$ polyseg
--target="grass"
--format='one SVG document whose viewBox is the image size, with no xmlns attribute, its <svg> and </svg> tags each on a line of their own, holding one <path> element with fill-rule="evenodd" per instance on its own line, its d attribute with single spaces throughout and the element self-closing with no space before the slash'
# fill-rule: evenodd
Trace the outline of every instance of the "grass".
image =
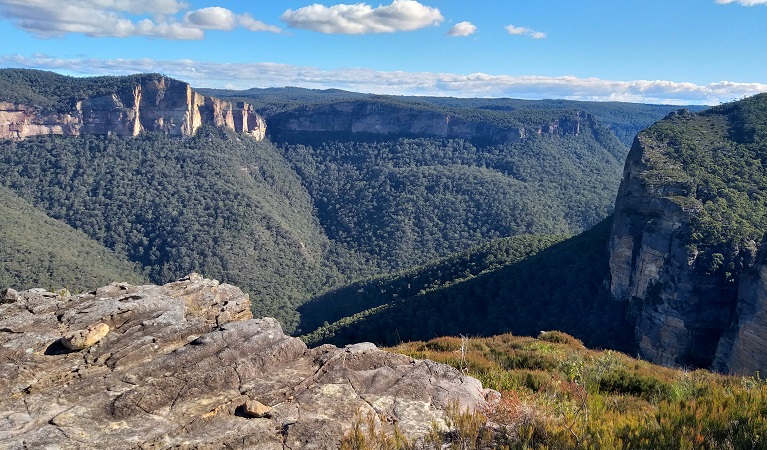
<svg viewBox="0 0 767 450">
<path fill-rule="evenodd" d="M 418 441 L 411 441 L 381 426 L 365 429 L 362 420 L 348 437 L 343 448 L 356 449 L 388 448 L 395 449 L 427 448 L 486 449 L 495 448 L 520 449 L 711 449 L 767 449 L 767 383 L 757 374 L 750 377 L 725 376 L 702 370 L 692 372 L 657 366 L 614 351 L 598 351 L 587 349 L 576 339 L 561 332 L 544 332 L 537 338 L 515 336 L 508 334 L 485 338 L 472 338 L 463 343 L 465 351 L 461 356 L 462 337 L 444 337 L 424 342 L 409 342 L 390 349 L 417 358 L 427 358 L 454 366 L 481 380 L 484 386 L 501 391 L 500 400 L 483 411 L 472 413 L 458 411 L 454 408 L 446 412 L 447 422 L 452 425 L 450 431 L 436 431 Z"/>
</svg>

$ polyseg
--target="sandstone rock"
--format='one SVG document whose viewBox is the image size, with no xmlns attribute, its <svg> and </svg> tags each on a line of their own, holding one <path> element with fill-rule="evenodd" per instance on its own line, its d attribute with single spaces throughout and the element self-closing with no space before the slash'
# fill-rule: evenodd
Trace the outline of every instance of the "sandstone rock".
<svg viewBox="0 0 767 450">
<path fill-rule="evenodd" d="M 444 423 L 444 407 L 454 401 L 468 408 L 484 407 L 487 393 L 478 381 L 445 365 L 385 352 L 368 343 L 341 349 L 328 345 L 309 350 L 300 339 L 284 335 L 277 320 L 269 318 L 252 319 L 249 299 L 240 289 L 195 275 L 162 286 L 116 283 L 65 299 L 54 293 L 33 290 L 20 292 L 17 302 L 0 305 L 0 408 L 0 448 L 153 448 L 190 448 L 315 449 L 336 448 L 343 434 L 349 431 L 357 412 L 391 418 L 412 438 L 428 433 L 432 423 Z M 79 352 L 57 351 L 55 344 L 64 330 L 80 330 L 98 322 L 110 326 L 108 338 Z M 271 407 L 267 417 L 247 418 L 242 407 L 259 412 L 252 400 Z"/>
<path fill-rule="evenodd" d="M 11 288 L 6 288 L 0 295 L 0 303 L 12 303 L 18 300 L 18 292 Z"/>
<path fill-rule="evenodd" d="M 72 110 L 65 113 L 42 113 L 32 105 L 26 105 L 0 102 L 0 139 L 21 139 L 36 135 L 79 135 L 83 134 L 135 136 L 144 131 L 159 131 L 170 135 L 187 137 L 193 135 L 199 127 L 205 124 L 228 128 L 242 134 L 246 134 L 263 141 L 266 131 L 266 124 L 262 116 L 256 113 L 252 105 L 242 102 L 229 102 L 199 94 L 187 83 L 169 78 L 146 76 L 140 83 L 108 95 L 79 99 Z"/>
<path fill-rule="evenodd" d="M 98 323 L 83 329 L 68 333 L 61 338 L 61 343 L 67 348 L 71 350 L 81 350 L 90 347 L 98 342 L 106 336 L 109 332 L 109 326 L 104 323 Z"/>
<path fill-rule="evenodd" d="M 387 136 L 385 135 L 454 138 L 459 138 L 482 141 L 496 144 L 521 142 L 533 134 L 554 136 L 565 135 L 579 135 L 582 122 L 594 122 L 593 116 L 583 113 L 578 115 L 575 119 L 567 118 L 551 121 L 528 129 L 514 126 L 500 126 L 484 121 L 473 121 L 433 111 L 388 105 L 370 101 L 359 100 L 357 101 L 342 101 L 319 107 L 281 113 L 270 118 L 271 135 L 278 140 L 287 135 L 298 136 L 302 133 L 326 133 Z"/>
<path fill-rule="evenodd" d="M 250 417 L 259 418 L 265 418 L 271 415 L 272 408 L 256 400 L 249 400 L 241 406 L 242 410 L 244 414 Z"/>
</svg>

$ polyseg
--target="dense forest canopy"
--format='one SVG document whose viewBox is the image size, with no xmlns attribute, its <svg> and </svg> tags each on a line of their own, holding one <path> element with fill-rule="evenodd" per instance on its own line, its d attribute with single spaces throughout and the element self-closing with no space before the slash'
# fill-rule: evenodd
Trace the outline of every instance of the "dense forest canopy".
<svg viewBox="0 0 767 450">
<path fill-rule="evenodd" d="M 0 170 L 3 174 L 2 184 L 57 219 L 64 221 L 107 247 L 141 265 L 153 282 L 164 283 L 195 270 L 238 285 L 251 292 L 257 313 L 277 316 L 290 328 L 296 321 L 294 308 L 319 289 L 333 271 L 322 268 L 328 242 L 312 214 L 311 201 L 296 175 L 270 144 L 227 135 L 216 129 L 202 129 L 194 139 L 180 140 L 149 132 L 137 138 L 94 136 L 70 137 L 41 136 L 21 141 L 0 142 Z"/>
<path fill-rule="evenodd" d="M 304 337 L 312 344 L 369 341 L 392 346 L 402 342 L 463 334 L 475 336 L 489 336 L 511 331 L 519 335 L 536 335 L 542 330 L 562 330 L 579 338 L 587 345 L 632 352 L 633 327 L 627 317 L 627 304 L 612 300 L 604 284 L 609 275 L 607 244 L 613 220 L 607 219 L 588 231 L 564 241 L 536 236 L 533 242 L 524 240 L 498 241 L 455 258 L 446 277 L 440 275 L 439 263 L 383 281 L 374 280 L 357 288 L 369 309 L 356 311 L 347 307 L 340 310 L 353 313 L 332 323 L 324 324 Z M 500 267 L 472 275 L 477 255 L 495 254 L 512 256 L 502 258 L 506 263 Z M 316 306 L 310 303 L 303 307 L 307 314 L 314 312 Z M 337 294 L 342 306 L 348 293 L 342 291 Z M 404 288 L 426 284 L 427 288 L 416 291 Z M 304 323 L 311 326 L 317 323 L 307 318 Z M 429 283 L 434 283 L 440 288 L 428 289 Z"/>
<path fill-rule="evenodd" d="M 149 281 L 141 273 L 141 267 L 105 248 L 97 242 L 92 240 L 84 233 L 48 216 L 43 212 L 33 207 L 7 188 L 0 186 L 0 215 L 2 222 L 0 233 L 0 286 L 33 287 L 52 289 L 66 288 L 75 293 L 117 281 L 143 283 Z"/>
<path fill-rule="evenodd" d="M 95 97 L 115 93 L 126 87 L 141 83 L 146 80 L 155 80 L 164 76 L 156 73 L 123 76 L 71 77 L 57 74 L 52 72 L 26 69 L 0 69 L 0 100 L 39 108 L 44 112 L 55 112 L 60 113 L 72 111 L 77 101 L 90 97 Z"/>
<path fill-rule="evenodd" d="M 661 144 L 649 156 L 646 178 L 654 183 L 672 187 L 677 195 L 668 197 L 693 212 L 689 238 L 690 249 L 699 253 L 699 269 L 728 278 L 736 277 L 743 267 L 753 262 L 742 258 L 755 258 L 757 248 L 767 231 L 767 102 L 767 94 L 762 94 L 741 101 L 722 105 L 697 114 L 681 111 L 656 124 L 641 134 Z"/>
<path fill-rule="evenodd" d="M 315 145 L 285 144 L 281 147 L 285 158 L 292 163 L 313 198 L 320 222 L 331 239 L 369 258 L 384 270 L 402 269 L 497 238 L 522 234 L 573 234 L 589 228 L 611 213 L 626 150 L 609 131 L 596 122 L 591 126 L 583 125 L 580 134 L 549 137 L 535 136 L 518 143 L 485 146 L 475 145 L 465 139 L 409 138 L 369 141 L 318 141 Z M 545 112 L 545 118 L 551 120 L 552 112 Z"/>
</svg>

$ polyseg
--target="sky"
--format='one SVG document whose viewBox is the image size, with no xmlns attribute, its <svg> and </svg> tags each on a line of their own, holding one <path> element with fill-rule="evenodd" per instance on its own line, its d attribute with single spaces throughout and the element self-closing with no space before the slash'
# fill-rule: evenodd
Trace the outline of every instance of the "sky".
<svg viewBox="0 0 767 450">
<path fill-rule="evenodd" d="M 380 0 L 369 2 L 267 0 L 0 0 L 0 67 L 38 68 L 75 76 L 116 75 L 156 71 L 201 87 L 241 89 L 292 86 L 320 89 L 334 88 L 376 94 L 470 97 L 553 98 L 629 102 L 714 105 L 767 91 L 767 0 Z"/>
</svg>

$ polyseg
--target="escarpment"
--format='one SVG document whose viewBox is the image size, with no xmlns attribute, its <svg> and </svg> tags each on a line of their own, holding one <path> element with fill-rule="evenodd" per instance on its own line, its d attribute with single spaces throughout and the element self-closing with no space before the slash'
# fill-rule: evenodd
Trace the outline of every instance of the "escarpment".
<svg viewBox="0 0 767 450">
<path fill-rule="evenodd" d="M 763 166 L 767 149 L 749 124 L 762 122 L 767 96 L 763 95 L 695 114 L 682 110 L 669 116 L 638 135 L 629 154 L 616 201 L 614 227 L 610 242 L 610 291 L 617 301 L 629 302 L 632 316 L 636 321 L 635 336 L 639 354 L 652 362 L 669 365 L 711 368 L 724 372 L 749 374 L 767 369 L 767 266 L 763 256 L 758 258 L 765 230 L 763 194 L 767 189 Z"/>
<path fill-rule="evenodd" d="M 22 139 L 30 136 L 50 134 L 57 135 L 104 135 L 135 136 L 144 131 L 162 132 L 174 136 L 189 137 L 201 126 L 206 125 L 227 128 L 238 133 L 249 135 L 259 140 L 264 138 L 266 130 L 265 120 L 248 103 L 225 101 L 199 94 L 187 83 L 158 75 L 138 78 L 132 83 L 118 87 L 112 92 L 102 95 L 88 96 L 81 98 L 74 97 L 67 108 L 55 110 L 47 110 L 36 105 L 0 100 L 0 139 Z"/>
<path fill-rule="evenodd" d="M 252 319 L 249 298 L 239 288 L 194 274 L 163 286 L 116 283 L 76 296 L 37 289 L 5 293 L 0 304 L 0 447 L 10 449 L 33 448 L 251 448 L 266 449 L 335 448 L 354 422 L 356 415 L 372 413 L 377 420 L 396 422 L 402 432 L 414 439 L 429 432 L 433 423 L 444 426 L 444 409 L 454 402 L 471 409 L 486 405 L 485 392 L 477 380 L 445 365 L 381 351 L 371 344 L 358 344 L 340 348 L 328 345 L 309 350 L 300 339 L 284 335 L 278 322 L 269 318 Z M 84 346 L 65 347 L 61 340 L 73 332 L 99 328 L 101 335 Z"/>
<path fill-rule="evenodd" d="M 517 143 L 535 135 L 557 136 L 566 135 L 578 135 L 581 131 L 581 122 L 595 121 L 593 117 L 583 112 L 576 112 L 572 116 L 543 120 L 536 124 L 496 123 L 488 120 L 468 117 L 405 104 L 390 104 L 383 102 L 358 100 L 356 101 L 341 101 L 317 107 L 303 108 L 276 114 L 269 118 L 270 134 L 275 140 L 297 140 L 303 136 L 346 137 L 359 137 L 363 136 L 382 137 L 392 136 L 396 137 L 407 136 L 449 138 L 459 138 L 493 144 L 506 143 Z"/>
</svg>

